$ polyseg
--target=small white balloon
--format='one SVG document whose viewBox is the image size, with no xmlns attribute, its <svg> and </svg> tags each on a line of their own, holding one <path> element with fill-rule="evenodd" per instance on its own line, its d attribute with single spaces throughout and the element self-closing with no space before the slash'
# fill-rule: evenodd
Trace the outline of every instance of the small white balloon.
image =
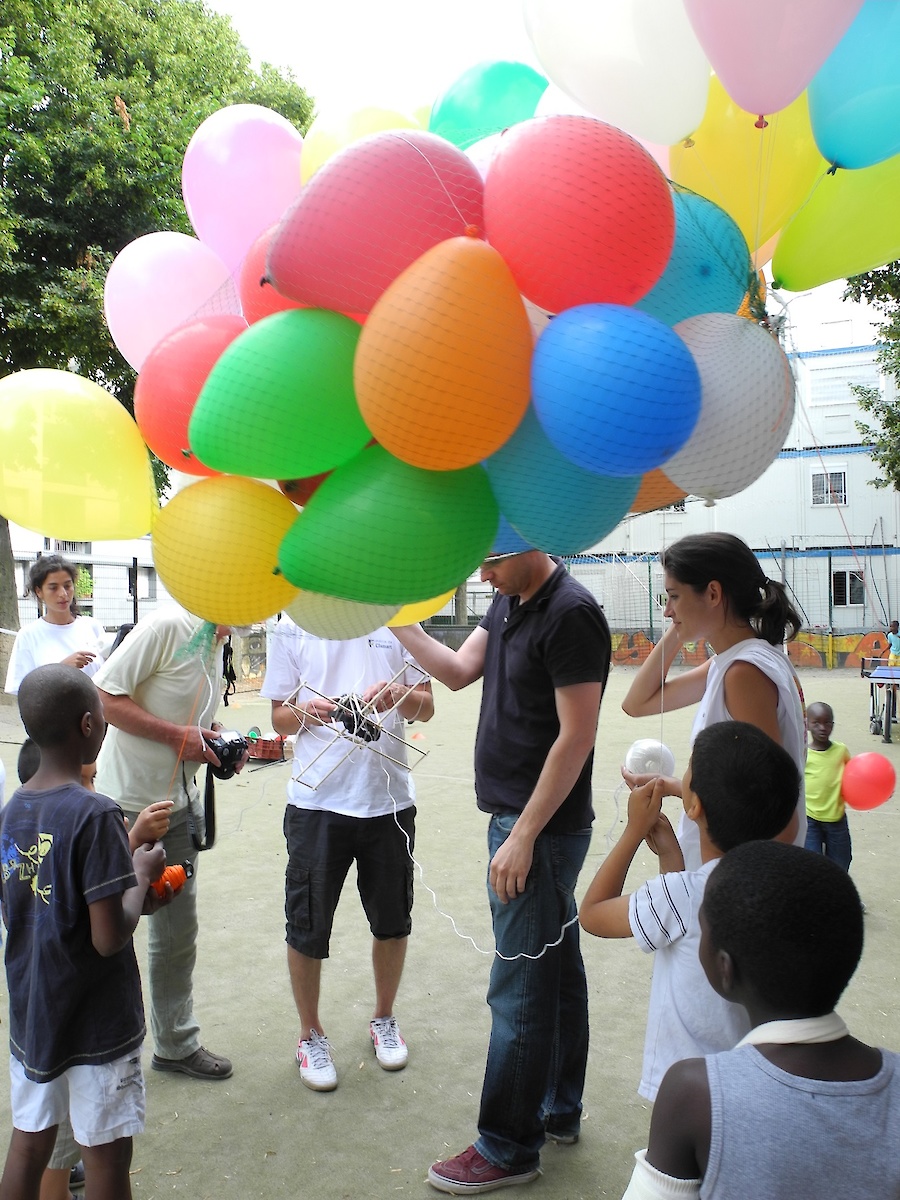
<svg viewBox="0 0 900 1200">
<path fill-rule="evenodd" d="M 670 776 L 674 774 L 675 760 L 673 753 L 665 744 L 653 739 L 639 739 L 633 743 L 626 754 L 624 763 L 626 770 L 637 775 L 648 774 Z"/>
</svg>

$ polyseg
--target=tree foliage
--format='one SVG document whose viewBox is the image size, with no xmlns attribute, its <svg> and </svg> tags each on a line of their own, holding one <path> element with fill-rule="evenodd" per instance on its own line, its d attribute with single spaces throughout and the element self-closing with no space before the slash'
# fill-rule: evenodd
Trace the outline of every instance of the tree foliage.
<svg viewBox="0 0 900 1200">
<path fill-rule="evenodd" d="M 900 387 L 900 261 L 895 261 L 875 270 L 848 280 L 844 298 L 856 301 L 866 301 L 885 318 L 877 330 L 878 364 L 884 377 L 893 379 L 896 393 Z M 900 401 L 884 394 L 879 389 L 856 385 L 851 387 L 860 408 L 871 420 L 856 422 L 857 431 L 872 445 L 872 456 L 881 474 L 871 482 L 878 488 L 892 487 L 900 492 Z"/>
<path fill-rule="evenodd" d="M 198 0 L 4 0 L 0 9 L 0 110 L 4 119 L 0 140 L 0 375 L 35 367 L 71 368 L 105 386 L 130 408 L 135 375 L 113 345 L 104 321 L 102 302 L 104 278 L 114 256 L 135 237 L 163 229 L 191 232 L 181 194 L 180 171 L 185 148 L 196 127 L 211 113 L 231 103 L 258 103 L 277 110 L 305 132 L 314 114 L 312 101 L 291 75 L 264 64 L 257 73 L 228 18 L 208 11 Z M 0 551 L 0 586 L 13 566 Z"/>
</svg>

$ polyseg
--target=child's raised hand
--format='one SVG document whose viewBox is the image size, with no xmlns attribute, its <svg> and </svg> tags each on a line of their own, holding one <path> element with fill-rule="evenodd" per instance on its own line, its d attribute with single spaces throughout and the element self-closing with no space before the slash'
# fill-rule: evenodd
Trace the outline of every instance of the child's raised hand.
<svg viewBox="0 0 900 1200">
<path fill-rule="evenodd" d="M 170 814 L 175 803 L 169 799 L 151 804 L 139 813 L 135 820 L 134 825 L 129 831 L 129 841 L 133 850 L 148 843 L 153 844 L 163 837 L 169 829 Z"/>
<path fill-rule="evenodd" d="M 682 797 L 682 780 L 678 778 L 649 773 L 637 773 L 629 771 L 623 765 L 621 772 L 624 780 L 630 789 L 634 789 L 658 779 L 664 781 L 666 789 L 662 795 Z"/>
<path fill-rule="evenodd" d="M 627 815 L 628 825 L 646 837 L 659 818 L 663 798 L 667 793 L 665 789 L 666 780 L 661 777 L 654 777 L 632 790 L 628 802 Z"/>
<path fill-rule="evenodd" d="M 646 835 L 645 840 L 648 847 L 653 853 L 660 857 L 678 845 L 676 834 L 669 820 L 665 814 L 660 811 L 656 822 Z"/>
</svg>

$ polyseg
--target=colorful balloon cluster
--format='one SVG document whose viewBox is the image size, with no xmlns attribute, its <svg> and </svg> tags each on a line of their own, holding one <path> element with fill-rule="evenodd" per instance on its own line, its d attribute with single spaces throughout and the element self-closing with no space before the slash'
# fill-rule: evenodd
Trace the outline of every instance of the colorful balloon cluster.
<svg viewBox="0 0 900 1200">
<path fill-rule="evenodd" d="M 317 119 L 305 140 L 277 114 L 250 104 L 223 109 L 199 126 L 184 157 L 183 195 L 198 238 L 163 231 L 135 240 L 109 270 L 104 301 L 111 334 L 138 374 L 134 411 L 144 441 L 163 461 L 195 478 L 155 517 L 154 554 L 163 583 L 186 607 L 216 622 L 245 624 L 287 606 L 312 631 L 346 637 L 437 608 L 491 548 L 576 553 L 603 539 L 627 513 L 672 503 L 689 492 L 712 500 L 736 493 L 758 478 L 777 454 L 793 418 L 794 388 L 787 360 L 769 331 L 752 318 L 755 267 L 778 240 L 775 269 L 790 287 L 866 268 L 900 254 L 895 205 L 869 213 L 874 187 L 890 187 L 895 122 L 874 109 L 895 94 L 887 81 L 900 37 L 891 5 L 855 0 L 671 0 L 523 0 L 530 37 L 552 83 L 525 64 L 497 62 L 471 68 L 436 101 L 426 123 L 379 109 Z M 840 188 L 866 217 L 837 237 L 835 196 Z M 0 511 L 19 485 L 15 471 L 0 470 Z M 869 114 L 865 140 L 854 133 L 859 111 Z M 860 67 L 860 47 L 871 49 L 877 62 Z M 829 176 L 823 154 L 842 169 Z"/>
</svg>

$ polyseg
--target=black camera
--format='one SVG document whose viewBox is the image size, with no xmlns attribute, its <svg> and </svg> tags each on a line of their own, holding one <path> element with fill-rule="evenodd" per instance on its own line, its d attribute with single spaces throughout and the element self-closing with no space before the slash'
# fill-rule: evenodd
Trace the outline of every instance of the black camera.
<svg viewBox="0 0 900 1200">
<path fill-rule="evenodd" d="M 224 780 L 232 778 L 243 755 L 248 749 L 247 739 L 241 734 L 235 731 L 221 731 L 214 737 L 206 738 L 206 743 L 212 751 L 220 760 L 220 766 L 209 764 L 210 769 L 217 778 Z"/>
<path fill-rule="evenodd" d="M 381 725 L 365 714 L 362 698 L 357 694 L 348 694 L 338 698 L 335 702 L 337 707 L 334 720 L 342 723 L 347 732 L 365 742 L 372 742 L 378 740 L 381 734 Z"/>
</svg>

